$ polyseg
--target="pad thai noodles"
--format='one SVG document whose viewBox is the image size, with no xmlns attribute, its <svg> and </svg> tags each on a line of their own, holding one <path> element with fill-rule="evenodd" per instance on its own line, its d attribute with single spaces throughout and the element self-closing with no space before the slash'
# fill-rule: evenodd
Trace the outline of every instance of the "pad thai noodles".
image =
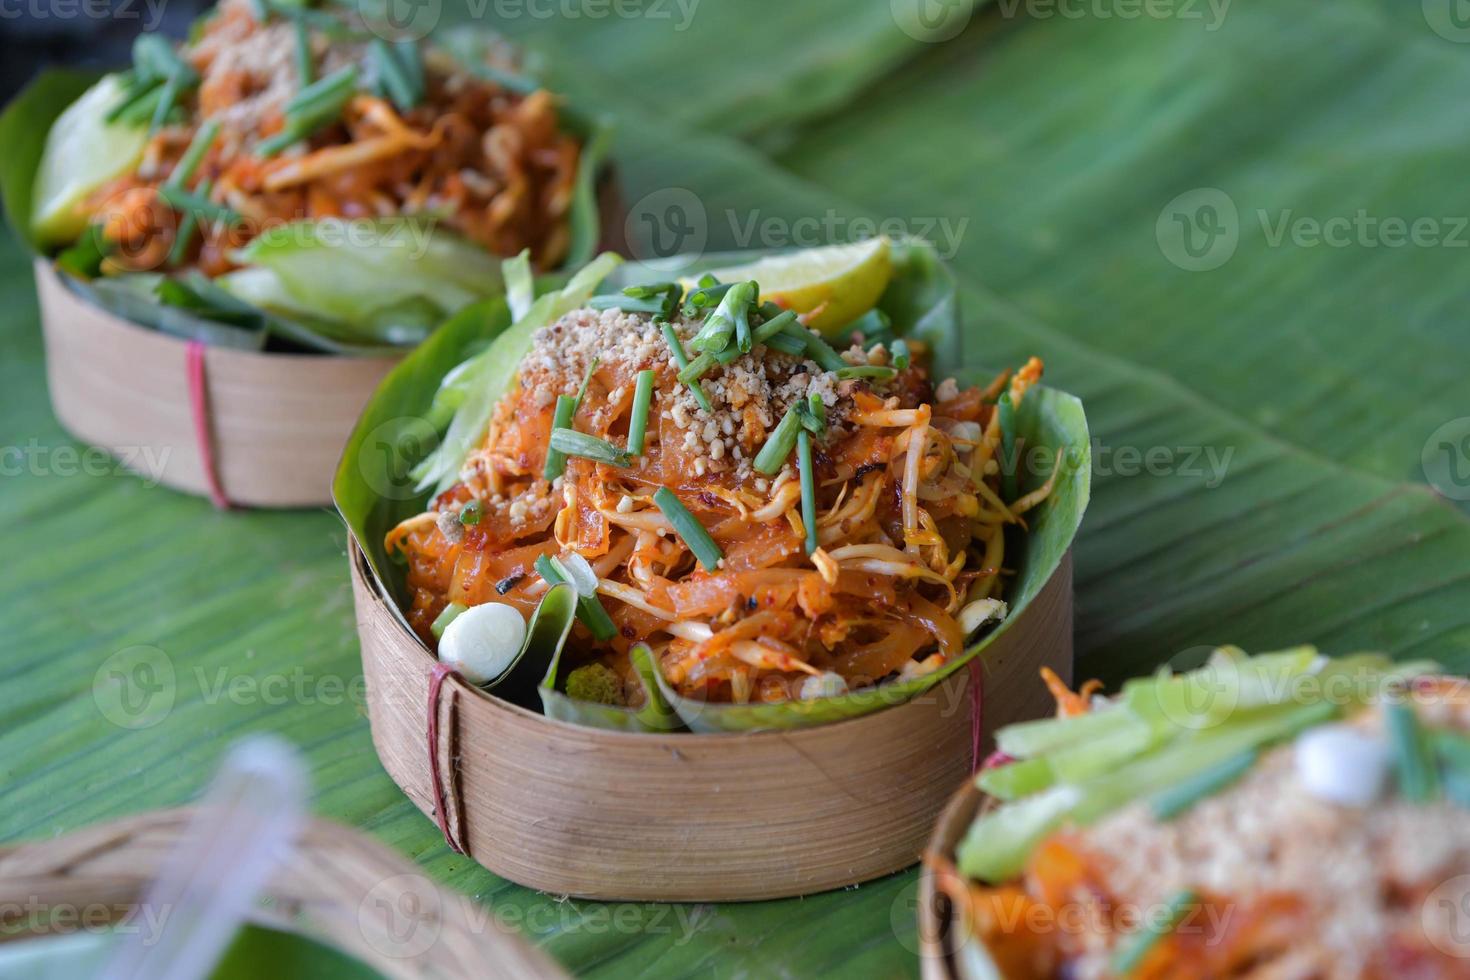
<svg viewBox="0 0 1470 980">
<path fill-rule="evenodd" d="M 952 908 L 949 949 L 958 976 L 1016 978 L 1449 978 L 1466 976 L 1463 916 L 1470 893 L 1470 696 L 1464 681 L 1432 675 L 1434 664 L 1397 665 L 1373 654 L 1328 661 L 1309 647 L 1251 658 L 1225 647 L 1200 672 L 1132 681 L 1115 700 L 1068 692 L 1052 678 L 1059 700 L 1059 718 L 1013 726 L 997 736 L 1001 750 L 978 781 L 1000 804 L 983 810 L 957 851 L 957 866 L 934 854 L 925 859 Z"/>
<path fill-rule="evenodd" d="M 405 520 L 388 534 L 385 546 L 407 558 L 411 626 L 432 645 L 446 613 L 492 601 L 529 615 L 548 588 L 548 566 L 575 581 L 584 597 L 568 654 L 609 681 L 568 690 L 611 703 L 635 704 L 642 692 L 628 664 L 632 645 L 649 643 L 666 680 L 685 696 L 720 702 L 751 703 L 838 695 L 890 679 L 923 676 L 960 657 L 970 632 L 1004 615 L 1008 533 L 1025 533 L 1026 515 L 1048 498 L 1050 481 L 1023 493 L 1007 487 L 1001 464 L 1012 413 L 1042 376 L 1042 363 L 1034 358 L 976 388 L 930 373 L 923 342 L 891 336 L 875 310 L 827 340 L 805 324 L 811 318 L 762 299 L 759 282 L 723 282 L 707 277 L 697 284 L 659 284 L 594 298 L 539 330 L 481 440 L 427 511 Z"/>
</svg>

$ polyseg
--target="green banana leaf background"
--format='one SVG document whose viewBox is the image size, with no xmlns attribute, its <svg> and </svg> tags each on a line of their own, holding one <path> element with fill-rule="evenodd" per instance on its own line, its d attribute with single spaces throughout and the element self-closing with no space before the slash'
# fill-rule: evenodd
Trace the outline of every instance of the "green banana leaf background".
<svg viewBox="0 0 1470 980">
<path fill-rule="evenodd" d="M 1083 398 L 1094 438 L 1092 500 L 1076 545 L 1078 673 L 1115 682 L 1195 647 L 1225 642 L 1267 650 L 1307 640 L 1334 654 L 1364 648 L 1470 667 L 1470 332 L 1464 328 L 1467 130 L 1456 121 L 1470 80 L 1470 34 L 1453 16 L 1452 1 L 1149 5 L 1099 4 L 783 3 L 701 0 L 682 32 L 653 17 L 503 17 L 573 94 L 617 115 L 617 157 L 636 253 L 702 234 L 709 248 L 785 247 L 813 227 L 839 234 L 886 222 L 951 248 L 961 287 L 966 363 L 1006 364 L 1034 351 L 1047 359 L 1048 383 Z M 584 976 L 917 975 L 916 872 L 805 899 L 745 905 L 624 905 L 560 900 L 513 886 L 452 852 L 377 765 L 365 722 L 342 525 L 330 512 L 224 514 L 128 475 L 66 436 L 49 411 L 29 267 L 18 244 L 0 245 L 0 417 L 4 422 L 0 507 L 7 560 L 0 601 L 4 634 L 0 726 L 5 788 L 0 840 L 46 837 L 104 818 L 189 800 L 232 737 L 270 728 L 301 744 L 314 765 L 317 811 L 375 833 Z M 1389 233 L 1390 220 L 1422 228 L 1417 240 Z"/>
</svg>

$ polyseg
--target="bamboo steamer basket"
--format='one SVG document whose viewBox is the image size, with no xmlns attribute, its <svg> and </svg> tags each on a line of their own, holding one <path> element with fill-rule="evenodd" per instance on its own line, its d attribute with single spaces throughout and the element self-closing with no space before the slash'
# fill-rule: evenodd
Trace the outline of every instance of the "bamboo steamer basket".
<svg viewBox="0 0 1470 980">
<path fill-rule="evenodd" d="M 920 875 L 918 923 L 922 980 L 953 980 L 957 975 L 952 961 L 956 950 L 951 902 L 936 887 L 934 873 L 926 865 Z M 962 839 L 980 811 L 993 805 L 991 798 L 977 787 L 972 779 L 966 779 L 944 808 L 929 840 L 928 851 L 952 860 Z"/>
<path fill-rule="evenodd" d="M 501 877 L 544 891 L 604 900 L 741 901 L 796 896 L 867 881 L 913 864 L 951 788 L 972 772 L 971 671 L 961 670 L 920 698 L 858 718 L 800 730 L 731 734 L 652 734 L 613 732 L 563 723 L 501 700 L 448 675 L 435 702 L 435 739 L 429 743 L 430 682 L 436 659 L 400 620 L 353 543 L 349 553 L 373 741 L 384 768 L 420 809 L 435 818 L 435 766 L 444 803 L 442 826 L 452 844 Z M 1070 678 L 1072 646 L 1071 560 L 1068 553 L 1042 591 L 983 655 L 983 731 L 1045 713 L 1051 701 L 1037 673 L 1045 665 Z"/>
<path fill-rule="evenodd" d="M 251 913 L 253 924 L 309 936 L 350 954 L 393 980 L 448 980 L 485 975 L 550 980 L 566 976 L 543 953 L 501 930 L 486 910 L 477 910 L 469 898 L 436 886 L 412 863 L 360 832 L 320 819 L 310 821 Z M 137 907 L 170 851 L 188 827 L 189 808 L 147 812 L 59 837 L 0 849 L 0 902 L 12 908 L 86 909 L 88 928 L 119 921 Z M 36 938 L 46 932 L 3 930 L 0 942 Z"/>
<path fill-rule="evenodd" d="M 189 341 L 134 324 L 91 304 L 65 286 L 49 261 L 37 258 L 34 267 L 45 344 L 48 382 L 53 409 L 60 423 L 78 440 L 103 448 L 134 469 L 147 462 L 140 475 L 186 493 L 214 497 L 217 503 L 269 508 L 330 505 L 330 481 L 341 450 L 363 406 L 399 358 L 267 353 L 212 346 L 202 349 L 206 408 L 198 420 L 189 393 Z M 208 465 L 196 424 L 205 426 L 213 465 Z"/>
</svg>

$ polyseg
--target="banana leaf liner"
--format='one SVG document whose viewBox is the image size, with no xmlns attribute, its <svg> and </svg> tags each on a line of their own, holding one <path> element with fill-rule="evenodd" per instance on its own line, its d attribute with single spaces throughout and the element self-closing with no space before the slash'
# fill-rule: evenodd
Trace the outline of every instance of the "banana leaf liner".
<svg viewBox="0 0 1470 980">
<path fill-rule="evenodd" d="M 1039 389 L 1022 435 L 1073 451 L 1073 467 L 1058 482 L 1054 503 L 1035 515 L 1032 534 L 1047 534 L 1026 552 L 1009 624 L 972 649 L 973 670 L 951 670 L 892 698 L 863 695 L 705 724 L 700 717 L 717 706 L 672 703 L 650 659 L 634 659 L 648 698 L 642 711 L 574 701 L 561 692 L 559 622 L 570 625 L 570 594 L 541 609 L 549 638 L 536 691 L 527 697 L 538 660 L 528 653 L 501 684 L 487 691 L 446 672 L 409 627 L 401 611 L 404 569 L 383 551 L 384 533 L 428 501 L 410 471 L 436 448 L 448 421 L 433 405 L 441 379 L 469 356 L 501 344 L 508 363 L 517 364 L 530 338 L 505 333 L 513 318 L 504 299 L 468 307 L 393 370 L 366 410 L 343 456 L 335 484 L 336 503 L 352 535 L 349 555 L 374 745 L 385 768 L 414 803 L 439 823 L 449 842 L 500 876 L 549 892 L 609 900 L 744 901 L 806 894 L 877 878 L 912 864 L 947 791 L 970 771 L 986 730 L 1044 712 L 1050 702 L 1036 671 L 1043 665 L 1070 676 L 1072 638 L 1070 539 L 1087 496 L 1086 432 L 1075 398 Z M 932 250 L 910 242 L 896 253 L 896 281 L 882 300 L 903 332 L 921 331 L 935 343 L 959 346 L 952 287 Z M 668 278 L 668 271 L 623 266 L 611 283 Z M 810 827 L 840 824 L 837 837 L 812 836 Z M 700 266 L 729 265 L 736 256 L 705 256 Z"/>
<path fill-rule="evenodd" d="M 215 290 L 217 306 L 231 311 L 222 320 L 158 302 L 150 291 L 163 277 L 79 278 L 38 249 L 30 234 L 33 186 L 49 129 L 60 114 L 100 76 L 94 73 L 49 70 L 36 78 L 0 115 L 0 193 L 12 230 L 35 254 L 34 269 L 47 354 L 48 385 L 57 419 L 78 440 L 104 448 L 147 481 L 211 499 L 218 507 L 308 507 L 329 504 L 331 473 L 361 408 L 404 351 L 400 348 L 362 345 L 308 320 L 268 313 Z M 621 229 L 615 181 L 606 154 L 612 134 L 601 119 L 572 108 L 563 112 L 569 128 L 584 138 L 583 158 L 574 193 L 568 266 L 580 265 L 596 251 L 602 229 Z"/>
<path fill-rule="evenodd" d="M 308 822 L 288 859 L 268 884 L 248 923 L 212 976 L 219 978 L 332 976 L 410 980 L 490 974 L 552 980 L 566 975 L 543 954 L 505 930 L 484 927 L 469 899 L 434 884 L 416 865 L 361 832 L 318 818 Z M 186 831 L 190 809 L 154 810 L 57 837 L 0 848 L 0 899 L 17 909 L 41 909 L 39 914 L 12 918 L 0 932 L 0 975 L 46 978 L 96 975 L 108 952 L 106 927 L 157 929 L 158 912 L 139 906 L 175 842 Z"/>
</svg>

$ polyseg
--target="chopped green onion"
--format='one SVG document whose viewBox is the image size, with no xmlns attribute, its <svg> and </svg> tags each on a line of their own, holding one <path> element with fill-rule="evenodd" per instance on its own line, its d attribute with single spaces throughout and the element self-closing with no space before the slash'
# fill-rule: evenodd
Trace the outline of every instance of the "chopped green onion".
<svg viewBox="0 0 1470 980">
<path fill-rule="evenodd" d="M 553 431 L 564 428 L 571 428 L 577 405 L 577 398 L 567 395 L 561 395 L 557 397 L 552 426 Z M 553 481 L 564 473 L 566 459 L 564 454 L 554 448 L 548 447 L 543 474 L 548 481 Z"/>
<path fill-rule="evenodd" d="M 839 371 L 850 366 L 837 354 L 838 353 L 819 336 L 804 328 L 805 340 L 808 356 L 814 361 L 825 371 Z"/>
<path fill-rule="evenodd" d="M 665 310 L 665 304 L 658 300 L 632 297 L 619 294 L 609 294 L 590 297 L 586 305 L 590 309 L 599 310 L 616 309 L 631 313 L 662 314 Z"/>
<path fill-rule="evenodd" d="M 890 380 L 897 375 L 897 370 L 891 366 L 879 365 L 852 365 L 843 367 L 835 371 L 839 379 L 858 379 L 862 378 L 878 380 Z"/>
<path fill-rule="evenodd" d="M 764 340 L 766 346 L 773 350 L 786 354 L 799 357 L 804 356 L 806 349 L 805 341 L 787 332 L 780 332 Z"/>
<path fill-rule="evenodd" d="M 677 377 L 679 381 L 687 384 L 696 381 L 717 364 L 716 355 L 709 353 L 701 354 L 679 371 Z"/>
<path fill-rule="evenodd" d="M 600 357 L 594 356 L 587 369 L 577 391 L 575 398 L 575 404 L 579 407 L 584 399 L 592 377 L 596 371 L 600 363 Z"/>
<path fill-rule="evenodd" d="M 1440 788 L 1437 766 L 1425 732 L 1412 706 L 1401 701 L 1387 705 L 1385 712 L 1386 725 L 1395 760 L 1400 794 L 1410 803 L 1427 803 L 1438 797 Z"/>
<path fill-rule="evenodd" d="M 1111 964 L 1111 971 L 1118 976 L 1127 976 L 1135 971 L 1155 946 L 1178 926 L 1198 900 L 1195 891 L 1184 889 L 1167 900 L 1165 917 L 1153 927 L 1147 924 L 1123 942 L 1114 953 Z"/>
<path fill-rule="evenodd" d="M 754 459 L 753 466 L 757 471 L 767 475 L 774 475 L 780 471 L 796 444 L 798 431 L 801 427 L 800 420 L 794 407 L 788 409 Z"/>
<path fill-rule="evenodd" d="M 911 357 L 909 349 L 905 341 L 900 338 L 893 341 L 890 348 L 890 353 L 893 366 L 900 371 L 908 369 L 910 365 Z"/>
<path fill-rule="evenodd" d="M 605 642 L 617 635 L 617 629 L 596 595 L 583 596 L 579 594 L 577 600 L 578 608 L 577 617 L 593 634 L 598 641 Z M 542 554 L 534 561 L 534 566 L 542 577 L 550 585 L 569 584 L 575 593 L 576 588 L 557 570 L 549 556 Z"/>
<path fill-rule="evenodd" d="M 766 343 L 773 338 L 794 327 L 799 329 L 796 312 L 787 310 L 780 313 L 768 319 L 754 330 L 753 339 L 754 343 Z M 805 346 L 805 339 L 801 340 L 803 350 Z"/>
<path fill-rule="evenodd" d="M 727 288 L 718 307 L 708 316 L 702 329 L 691 342 L 690 348 L 713 352 L 723 350 L 734 336 L 741 351 L 749 351 L 752 341 L 748 320 L 749 307 L 756 297 L 758 286 L 753 282 L 735 283 Z"/>
<path fill-rule="evenodd" d="M 165 182 L 167 186 L 183 188 L 192 177 L 217 137 L 220 127 L 219 121 L 211 119 L 204 122 L 198 129 L 185 152 Z"/>
<path fill-rule="evenodd" d="M 466 605 L 452 602 L 447 605 L 431 624 L 431 632 L 436 639 L 441 638 L 445 630 L 450 623 L 468 608 Z"/>
<path fill-rule="evenodd" d="M 824 431 L 827 421 L 826 410 L 825 405 L 820 395 L 815 392 L 811 392 L 808 397 L 809 405 L 809 410 L 812 416 L 819 421 Z"/>
<path fill-rule="evenodd" d="M 625 287 L 622 291 L 624 295 L 637 299 L 651 299 L 666 295 L 672 292 L 681 290 L 676 282 L 661 282 L 649 284 L 637 284 Z"/>
<path fill-rule="evenodd" d="M 348 65 L 305 86 L 287 103 L 286 112 L 287 116 L 313 116 L 326 107 L 336 105 L 339 109 L 347 100 L 343 95 L 350 95 L 357 81 L 357 66 Z"/>
<path fill-rule="evenodd" d="M 811 447 L 811 434 L 804 428 L 797 433 L 797 451 L 801 490 L 801 506 L 803 523 L 805 530 L 805 548 L 808 555 L 814 553 L 818 546 L 816 519 L 815 478 Z"/>
<path fill-rule="evenodd" d="M 232 209 L 212 202 L 202 195 L 164 184 L 159 187 L 159 194 L 165 202 L 180 212 L 191 211 L 195 212 L 201 220 L 217 221 L 229 224 L 237 224 L 241 219 L 240 215 Z"/>
<path fill-rule="evenodd" d="M 152 80 L 141 79 L 134 73 L 130 73 L 131 77 L 125 87 L 123 98 L 105 114 L 104 120 L 109 123 L 119 121 L 128 112 L 151 95 L 156 96 L 159 83 Z M 148 114 L 151 118 L 152 111 L 150 107 Z"/>
<path fill-rule="evenodd" d="M 298 19 L 293 21 L 295 44 L 296 65 L 299 83 L 302 88 L 312 83 L 314 76 L 313 59 L 310 42 L 309 30 L 304 20 Z"/>
<path fill-rule="evenodd" d="M 676 532 L 707 571 L 715 573 L 723 556 L 718 546 L 710 535 L 672 490 L 662 485 L 653 495 L 654 502 L 673 526 Z"/>
<path fill-rule="evenodd" d="M 690 292 L 686 298 L 683 309 L 686 316 L 694 316 L 703 310 L 720 302 L 727 293 L 735 284 L 731 283 L 722 284 L 717 281 L 708 286 L 704 285 L 702 278 L 700 287 Z M 711 279 L 706 275 L 705 279 Z"/>
<path fill-rule="evenodd" d="M 681 371 L 688 366 L 690 362 L 678 337 L 671 323 L 666 320 L 660 322 L 660 328 L 671 350 L 672 356 L 676 364 Z M 697 380 L 687 383 L 697 402 L 704 411 L 713 413 L 712 406 L 702 388 Z"/>
<path fill-rule="evenodd" d="M 1016 436 L 1016 413 L 1010 391 L 1005 391 L 996 403 L 1001 434 L 1001 457 L 998 464 L 1002 474 L 1002 491 L 1006 500 L 1014 500 L 1017 495 L 1017 461 L 1015 452 Z"/>
<path fill-rule="evenodd" d="M 653 369 L 640 370 L 637 376 L 627 439 L 627 451 L 632 454 L 641 455 L 644 449 L 646 428 L 651 405 L 652 392 L 655 375 Z"/>
<path fill-rule="evenodd" d="M 154 132 L 164 125 L 169 115 L 175 107 L 184 90 L 189 84 L 189 79 L 182 70 L 174 70 L 165 81 L 149 125 L 150 132 Z"/>
<path fill-rule="evenodd" d="M 391 101 L 402 111 L 407 112 L 417 105 L 420 98 L 419 87 L 408 66 L 402 63 L 392 48 L 380 37 L 375 37 L 370 46 L 370 57 L 375 67 L 377 80 L 383 87 Z"/>
<path fill-rule="evenodd" d="M 166 260 L 169 265 L 176 266 L 182 264 L 198 224 L 198 216 L 195 210 L 186 210 L 182 216 Z M 206 198 L 212 189 L 212 182 L 207 179 L 202 181 L 198 187 L 198 194 Z"/>
<path fill-rule="evenodd" d="M 191 72 L 192 70 L 176 51 L 171 41 L 164 35 L 156 33 L 139 34 L 132 45 L 132 55 L 137 75 L 141 78 L 156 82 L 165 80 L 171 75 L 180 71 Z"/>
<path fill-rule="evenodd" d="M 710 273 L 705 273 L 700 278 L 697 284 L 699 288 L 705 289 L 721 284 L 717 277 Z"/>
<path fill-rule="evenodd" d="M 803 430 L 814 435 L 821 435 L 826 431 L 825 416 L 825 407 L 821 405 L 820 398 L 812 394 L 811 398 L 823 409 L 819 416 L 811 407 L 811 400 L 798 400 L 792 403 L 791 408 L 796 414 Z"/>
<path fill-rule="evenodd" d="M 631 458 L 628 453 L 605 440 L 567 428 L 553 428 L 550 438 L 550 446 L 568 456 L 576 456 L 607 465 L 625 468 L 631 465 Z"/>
<path fill-rule="evenodd" d="M 417 43 L 407 38 L 395 41 L 394 49 L 400 63 L 413 84 L 417 102 L 422 102 L 426 95 L 426 82 L 422 54 Z"/>
<path fill-rule="evenodd" d="M 1195 774 L 1155 795 L 1150 803 L 1156 820 L 1167 821 L 1190 809 L 1198 802 L 1221 791 L 1235 782 L 1255 765 L 1257 752 L 1252 749 L 1243 752 L 1216 765 Z"/>
<path fill-rule="evenodd" d="M 480 523 L 483 513 L 483 505 L 479 499 L 472 499 L 461 508 L 459 515 L 459 522 L 465 526 L 475 526 Z"/>
</svg>

